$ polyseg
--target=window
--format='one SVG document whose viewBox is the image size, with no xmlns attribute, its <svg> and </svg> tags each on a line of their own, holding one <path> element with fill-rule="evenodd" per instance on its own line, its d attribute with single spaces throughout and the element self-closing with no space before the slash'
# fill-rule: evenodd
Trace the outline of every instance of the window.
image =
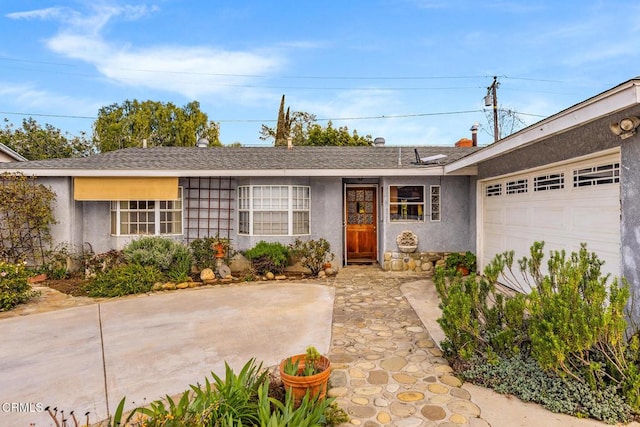
<svg viewBox="0 0 640 427">
<path fill-rule="evenodd" d="M 606 184 L 619 183 L 620 171 L 620 163 L 612 163 L 614 164 L 609 164 L 585 168 L 579 169 L 573 171 L 573 186 L 578 187 L 602 185 Z"/>
<path fill-rule="evenodd" d="M 441 189 L 440 185 L 434 185 L 430 187 L 430 202 L 431 206 L 430 213 L 430 221 L 441 221 Z"/>
<path fill-rule="evenodd" d="M 182 187 L 178 187 L 178 199 L 174 200 L 154 200 L 132 201 L 111 201 L 111 234 L 116 235 L 171 235 L 182 234 Z"/>
<path fill-rule="evenodd" d="M 390 221 L 394 222 L 407 221 L 424 221 L 425 203 L 424 186 L 390 186 L 389 190 L 390 198 Z"/>
<path fill-rule="evenodd" d="M 506 183 L 506 194 L 517 194 L 526 193 L 528 188 L 528 179 L 518 179 L 520 180 L 510 181 Z"/>
<path fill-rule="evenodd" d="M 502 185 L 503 184 L 499 183 L 498 184 L 494 184 L 488 185 L 485 187 L 485 196 L 488 197 L 493 197 L 502 195 Z"/>
<path fill-rule="evenodd" d="M 304 186 L 240 186 L 238 189 L 239 233 L 250 235 L 304 235 L 310 233 L 310 187 Z"/>
<path fill-rule="evenodd" d="M 534 177 L 534 191 L 543 191 L 560 189 L 564 189 L 564 173 L 558 173 L 554 174 L 550 174 Z"/>
</svg>

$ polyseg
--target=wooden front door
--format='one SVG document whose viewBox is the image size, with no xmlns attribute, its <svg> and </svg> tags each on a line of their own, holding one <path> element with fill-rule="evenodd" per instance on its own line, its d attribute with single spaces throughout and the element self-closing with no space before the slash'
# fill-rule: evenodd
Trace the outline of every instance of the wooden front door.
<svg viewBox="0 0 640 427">
<path fill-rule="evenodd" d="M 377 203 L 376 201 L 377 187 L 346 187 L 346 232 L 347 262 L 362 262 L 377 260 Z"/>
</svg>

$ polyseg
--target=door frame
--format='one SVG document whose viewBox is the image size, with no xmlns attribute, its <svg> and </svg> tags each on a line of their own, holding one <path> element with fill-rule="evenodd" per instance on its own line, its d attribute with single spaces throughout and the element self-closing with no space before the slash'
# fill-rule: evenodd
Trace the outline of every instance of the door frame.
<svg viewBox="0 0 640 427">
<path fill-rule="evenodd" d="M 376 211 L 375 230 L 375 236 L 376 258 L 371 261 L 378 262 L 378 259 L 380 250 L 379 245 L 380 199 L 380 184 L 376 183 L 363 183 L 349 182 L 343 184 L 343 201 L 342 205 L 343 227 L 342 233 L 343 235 L 343 243 L 344 265 L 348 265 L 347 234 L 347 218 L 346 214 L 347 204 L 347 188 L 375 188 L 376 200 L 374 207 Z"/>
</svg>

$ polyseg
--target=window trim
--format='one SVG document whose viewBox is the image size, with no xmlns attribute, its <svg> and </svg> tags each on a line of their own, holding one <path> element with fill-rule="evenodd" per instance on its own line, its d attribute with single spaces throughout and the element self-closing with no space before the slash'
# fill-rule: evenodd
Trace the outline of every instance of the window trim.
<svg viewBox="0 0 640 427">
<path fill-rule="evenodd" d="M 155 236 L 180 236 L 184 234 L 184 199 L 183 186 L 178 186 L 178 198 L 173 200 L 131 200 L 135 202 L 154 202 L 154 206 L 153 210 L 149 209 L 142 210 L 136 209 L 127 209 L 123 210 L 121 207 L 121 202 L 132 202 L 125 200 L 116 200 L 110 201 L 110 231 L 111 236 L 121 237 L 126 236 L 142 236 L 146 235 Z M 153 219 L 154 233 L 130 233 L 124 234 L 121 232 L 122 220 L 122 212 L 153 212 Z M 161 233 L 162 224 L 161 213 L 171 212 L 178 215 L 178 209 L 161 209 L 161 202 L 180 202 L 180 207 L 179 211 L 180 219 L 180 231 L 171 233 Z M 115 220 L 115 232 L 114 234 L 112 216 L 115 212 L 116 217 Z"/>
<path fill-rule="evenodd" d="M 429 185 L 429 214 L 430 222 L 442 222 L 442 190 L 441 185 Z M 434 189 L 438 188 L 437 195 L 438 200 L 437 203 L 437 219 L 434 219 L 434 210 L 433 199 L 434 195 L 433 190 Z"/>
<path fill-rule="evenodd" d="M 410 184 L 390 184 L 388 187 L 389 201 L 388 199 L 389 211 L 389 223 L 414 223 L 425 222 L 426 218 L 426 211 L 427 206 L 426 197 L 426 185 L 422 184 L 416 184 L 414 185 Z M 403 203 L 399 202 L 391 202 L 392 187 L 422 187 L 422 202 L 407 202 Z M 422 206 L 422 213 L 421 218 L 417 219 L 393 219 L 391 216 L 391 206 L 400 206 L 403 204 L 414 206 Z"/>
<path fill-rule="evenodd" d="M 268 185 L 255 185 L 241 185 L 237 187 L 238 203 L 238 234 L 245 236 L 267 236 L 271 237 L 284 236 L 307 236 L 311 234 L 311 214 L 312 210 L 311 205 L 311 186 L 307 185 L 297 185 L 293 184 L 281 185 L 272 184 Z M 255 220 L 255 214 L 261 212 L 286 212 L 287 224 L 287 234 L 256 234 L 254 230 Z M 287 188 L 287 193 L 286 208 L 264 208 L 256 209 L 254 205 L 254 188 Z M 307 213 L 308 230 L 304 233 L 294 233 L 295 228 L 294 224 L 296 213 Z M 306 209 L 295 206 L 294 200 L 296 189 L 306 189 Z M 246 220 L 248 224 L 243 224 L 243 216 L 247 216 Z M 305 198 L 299 199 L 295 200 L 302 200 L 305 205 Z M 249 229 L 245 231 L 245 226 Z"/>
</svg>

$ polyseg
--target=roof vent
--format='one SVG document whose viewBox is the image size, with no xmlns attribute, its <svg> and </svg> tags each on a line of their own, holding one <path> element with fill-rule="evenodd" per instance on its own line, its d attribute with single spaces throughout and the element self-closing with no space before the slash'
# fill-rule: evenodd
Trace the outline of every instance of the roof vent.
<svg viewBox="0 0 640 427">
<path fill-rule="evenodd" d="M 197 140 L 196 147 L 202 148 L 206 148 L 209 146 L 209 142 L 207 138 L 203 137 Z"/>
<path fill-rule="evenodd" d="M 376 147 L 381 147 L 385 145 L 385 139 L 382 137 L 376 137 L 373 142 L 373 145 Z"/>
</svg>

